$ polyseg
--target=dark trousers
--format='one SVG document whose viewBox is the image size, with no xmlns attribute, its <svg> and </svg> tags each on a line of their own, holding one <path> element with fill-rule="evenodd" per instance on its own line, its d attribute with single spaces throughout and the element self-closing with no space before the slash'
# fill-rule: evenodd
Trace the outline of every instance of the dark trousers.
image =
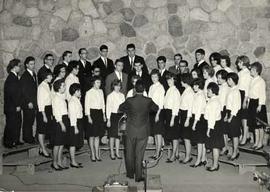
<svg viewBox="0 0 270 192">
<path fill-rule="evenodd" d="M 4 132 L 4 146 L 9 147 L 13 145 L 15 143 L 19 142 L 20 137 L 21 125 L 21 112 L 10 112 L 6 113 L 6 124 Z"/>
<path fill-rule="evenodd" d="M 127 176 L 130 177 L 134 177 L 134 173 L 135 175 L 135 179 L 139 179 L 142 178 L 142 163 L 147 143 L 147 137 L 143 138 L 132 138 L 128 136 L 126 138 L 126 166 Z"/>
<path fill-rule="evenodd" d="M 32 109 L 23 109 L 23 128 L 22 126 L 23 132 L 23 139 L 26 143 L 30 143 L 34 142 L 33 131 L 33 126 L 35 119 L 36 115 L 36 111 Z"/>
</svg>

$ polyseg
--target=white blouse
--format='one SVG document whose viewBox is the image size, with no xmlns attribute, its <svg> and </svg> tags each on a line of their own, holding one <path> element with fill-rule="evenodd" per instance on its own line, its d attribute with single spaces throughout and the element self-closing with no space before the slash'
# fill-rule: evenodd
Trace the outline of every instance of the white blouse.
<svg viewBox="0 0 270 192">
<path fill-rule="evenodd" d="M 224 69 L 219 65 L 217 65 L 214 67 L 213 68 L 215 72 L 213 77 L 212 77 L 216 83 L 217 81 L 216 74 L 219 70 Z"/>
<path fill-rule="evenodd" d="M 219 93 L 218 97 L 219 97 L 222 108 L 223 109 L 226 104 L 226 102 L 227 96 L 230 90 L 230 88 L 226 82 L 225 82 L 221 85 L 219 85 Z"/>
<path fill-rule="evenodd" d="M 102 109 L 103 113 L 105 113 L 105 107 L 104 94 L 102 90 L 100 89 L 95 89 L 94 87 L 92 88 L 86 92 L 85 101 L 85 115 L 90 115 L 90 109 Z"/>
<path fill-rule="evenodd" d="M 125 101 L 125 97 L 123 93 L 120 92 L 118 93 L 114 91 L 112 92 L 107 96 L 106 111 L 106 115 L 109 120 L 111 116 L 111 113 L 118 113 L 118 109 L 120 105 L 121 104 Z"/>
<path fill-rule="evenodd" d="M 231 88 L 230 89 L 227 96 L 226 105 L 226 109 L 231 111 L 231 115 L 236 116 L 236 115 L 241 108 L 241 97 L 240 92 L 237 86 L 235 86 Z"/>
<path fill-rule="evenodd" d="M 37 101 L 39 112 L 44 112 L 45 108 L 45 106 L 50 106 L 52 103 L 51 93 L 49 85 L 47 82 L 43 81 L 38 87 L 37 92 Z"/>
<path fill-rule="evenodd" d="M 159 106 L 159 109 L 163 109 L 164 100 L 165 94 L 165 90 L 163 86 L 160 82 L 156 82 L 158 83 L 153 84 L 150 86 L 148 95 L 153 101 L 153 102 Z"/>
<path fill-rule="evenodd" d="M 238 85 L 239 90 L 241 90 L 245 92 L 245 96 L 248 96 L 248 94 L 250 83 L 252 78 L 250 74 L 250 72 L 248 68 L 245 68 L 240 71 L 238 73 L 239 78 Z"/>
<path fill-rule="evenodd" d="M 229 73 L 235 72 L 229 67 L 224 67 L 226 68 L 222 68 Z"/>
<path fill-rule="evenodd" d="M 182 110 L 191 110 L 192 106 L 193 99 L 194 93 L 193 89 L 189 86 L 186 88 L 185 89 L 182 95 L 181 94 L 181 99 L 179 108 Z"/>
<path fill-rule="evenodd" d="M 259 105 L 265 105 L 266 101 L 266 85 L 264 79 L 260 76 L 256 76 L 258 77 L 252 78 L 249 88 L 249 98 L 254 99 L 259 99 Z"/>
<path fill-rule="evenodd" d="M 214 82 L 214 79 L 212 78 L 208 78 L 210 79 L 206 79 L 205 82 L 204 88 L 204 92 L 206 99 L 207 100 L 208 100 L 207 93 L 207 87 L 209 83 Z"/>
<path fill-rule="evenodd" d="M 58 122 L 62 121 L 62 117 L 63 115 L 67 115 L 68 113 L 67 105 L 65 100 L 63 96 L 61 95 L 63 94 L 56 93 L 52 100 L 52 105 L 53 115 L 55 118 L 57 122 Z"/>
<path fill-rule="evenodd" d="M 126 98 L 132 97 L 136 94 L 134 93 L 135 91 L 134 90 L 136 89 L 130 89 L 127 94 Z M 147 92 L 145 91 L 143 91 L 143 96 L 147 97 Z"/>
<path fill-rule="evenodd" d="M 213 96 L 213 97 L 209 99 L 208 103 L 206 105 L 205 110 L 205 114 L 204 116 L 207 121 L 208 125 L 208 128 L 213 129 L 214 129 L 216 121 L 219 121 L 221 118 L 221 105 L 218 97 L 217 96 Z"/>
<path fill-rule="evenodd" d="M 196 93 L 194 93 L 193 99 L 192 106 L 191 110 L 188 110 L 188 117 L 191 117 L 193 113 L 195 116 L 195 120 L 199 121 L 201 116 L 202 115 L 204 114 L 206 103 L 206 99 L 204 94 L 202 90 L 200 90 Z"/>
<path fill-rule="evenodd" d="M 72 84 L 77 83 L 79 84 L 79 80 L 78 77 L 71 73 L 66 77 L 65 81 L 66 89 L 66 93 L 65 91 L 67 101 L 70 101 L 68 100 L 72 97 L 71 96 L 69 92 L 69 89 Z"/>
<path fill-rule="evenodd" d="M 76 96 L 72 96 L 69 101 L 68 104 L 68 112 L 70 120 L 71 127 L 72 126 L 76 126 L 77 124 L 77 119 L 82 119 L 83 117 L 83 111 L 82 106 L 80 101 Z"/>
<path fill-rule="evenodd" d="M 164 109 L 168 109 L 172 110 L 172 115 L 173 115 L 177 116 L 179 111 L 180 102 L 181 98 L 180 93 L 176 87 L 174 86 L 171 87 L 170 86 L 165 95 L 164 102 Z"/>
</svg>

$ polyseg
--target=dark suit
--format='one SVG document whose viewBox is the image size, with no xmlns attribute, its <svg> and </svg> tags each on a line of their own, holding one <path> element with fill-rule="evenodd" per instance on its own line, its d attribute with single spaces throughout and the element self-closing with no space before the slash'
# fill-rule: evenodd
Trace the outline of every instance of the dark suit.
<svg viewBox="0 0 270 192">
<path fill-rule="evenodd" d="M 81 60 L 78 61 L 79 67 L 79 71 L 78 76 L 81 87 L 82 97 L 82 101 L 84 101 L 84 97 L 87 90 L 89 86 L 89 80 L 92 75 L 92 67 L 90 62 L 86 61 L 85 60 L 85 64 L 84 66 Z"/>
<path fill-rule="evenodd" d="M 133 70 L 131 65 L 128 54 L 127 56 L 125 56 L 121 58 L 120 58 L 124 64 L 123 72 L 124 72 L 129 75 L 132 71 L 134 71 L 134 68 Z M 149 74 L 148 69 L 145 62 L 144 58 L 140 56 L 136 55 L 135 56 L 134 63 L 139 62 L 143 65 L 142 71 L 147 74 Z"/>
<path fill-rule="evenodd" d="M 199 70 L 203 73 L 202 69 L 203 69 L 204 66 L 209 66 L 209 64 L 208 63 L 204 61 L 205 62 L 203 62 L 199 65 L 198 63 L 194 64 L 193 69 L 198 69 L 196 68 L 201 69 Z"/>
<path fill-rule="evenodd" d="M 111 84 L 115 79 L 119 79 L 118 78 L 115 72 L 114 72 L 110 74 L 106 77 L 105 86 L 105 95 L 107 96 L 112 92 L 111 88 Z M 128 79 L 128 75 L 122 72 L 122 86 L 120 92 L 124 94 L 125 96 L 127 93 L 127 87 Z"/>
<path fill-rule="evenodd" d="M 34 142 L 33 133 L 33 124 L 35 119 L 37 106 L 37 81 L 36 76 L 34 73 L 34 78 L 26 69 L 20 80 L 20 82 L 22 93 L 22 98 L 23 118 L 23 140 L 28 143 L 30 143 Z M 33 109 L 29 109 L 28 104 L 32 103 L 34 108 Z"/>
<path fill-rule="evenodd" d="M 12 72 L 10 72 L 5 82 L 4 87 L 4 112 L 6 116 L 6 124 L 4 132 L 4 146 L 9 147 L 11 147 L 15 143 L 19 142 L 21 126 L 21 111 L 16 111 L 16 108 L 21 106 L 21 94 L 20 83 L 18 77 Z"/>
<path fill-rule="evenodd" d="M 52 70 L 48 68 L 44 65 L 39 69 L 39 70 L 37 74 L 38 80 L 38 84 L 40 84 L 46 77 L 45 78 L 45 73 L 49 72 L 52 73 Z"/>
<path fill-rule="evenodd" d="M 177 70 L 175 64 L 174 66 L 170 66 L 168 69 L 169 72 L 173 74 L 178 75 L 180 73 L 180 69 L 178 68 Z"/>
<path fill-rule="evenodd" d="M 149 74 L 143 71 L 142 72 L 141 79 L 143 82 L 145 86 L 146 91 L 147 93 L 151 84 L 151 79 Z M 135 73 L 137 72 L 133 71 L 128 75 L 128 90 L 132 89 L 133 87 L 133 85 L 131 81 L 132 77 L 133 76 L 137 74 Z"/>
<path fill-rule="evenodd" d="M 142 94 L 138 94 L 133 97 L 129 98 L 123 103 L 119 107 L 119 111 L 123 112 L 127 115 L 126 138 L 126 168 L 128 177 L 133 178 L 135 173 L 135 178 L 138 179 L 142 178 L 142 163 L 147 143 L 148 137 L 150 134 L 150 130 L 149 113 L 152 111 L 158 111 L 158 106 L 150 98 L 146 97 L 145 98 Z"/>
<path fill-rule="evenodd" d="M 166 91 L 167 91 L 169 87 L 166 79 L 167 74 L 171 73 L 167 70 L 165 70 L 161 76 L 160 78 L 160 82 L 163 86 L 165 90 Z"/>
<path fill-rule="evenodd" d="M 100 58 L 95 61 L 94 61 L 93 65 L 93 69 L 95 65 L 99 66 L 100 68 L 101 75 L 104 80 L 105 80 L 106 76 L 111 73 L 114 72 L 115 68 L 113 61 L 111 59 L 107 58 L 107 67 L 105 64 L 101 57 Z"/>
</svg>

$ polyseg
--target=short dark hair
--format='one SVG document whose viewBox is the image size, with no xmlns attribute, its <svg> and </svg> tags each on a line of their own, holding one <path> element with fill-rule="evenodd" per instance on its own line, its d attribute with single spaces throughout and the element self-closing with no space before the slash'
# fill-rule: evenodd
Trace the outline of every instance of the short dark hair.
<svg viewBox="0 0 270 192">
<path fill-rule="evenodd" d="M 185 66 L 188 67 L 188 62 L 185 60 L 181 60 L 180 63 L 185 63 Z"/>
<path fill-rule="evenodd" d="M 167 72 L 166 79 L 166 80 L 171 79 L 173 79 L 175 83 L 177 80 L 177 76 L 174 74 L 170 72 L 168 74 Z"/>
<path fill-rule="evenodd" d="M 66 70 L 66 65 L 64 64 L 60 64 L 56 65 L 53 72 L 56 77 L 60 74 L 62 68 L 65 68 Z"/>
<path fill-rule="evenodd" d="M 126 49 L 130 49 L 131 48 L 135 49 L 135 46 L 132 42 L 130 45 L 129 43 L 126 47 Z"/>
<path fill-rule="evenodd" d="M 210 75 L 208 76 L 213 77 L 215 73 L 214 69 L 212 69 L 214 68 L 208 65 L 205 65 L 202 70 L 203 72 L 204 70 Z"/>
<path fill-rule="evenodd" d="M 43 80 L 48 79 L 46 78 L 50 75 L 53 76 L 52 72 L 50 71 L 43 71 L 45 72 L 41 74 L 41 79 Z"/>
<path fill-rule="evenodd" d="M 194 52 L 196 53 L 194 54 L 199 53 L 203 55 L 205 55 L 205 50 L 200 48 L 201 49 L 198 49 Z"/>
<path fill-rule="evenodd" d="M 71 60 L 73 61 L 70 61 L 68 67 L 70 71 L 71 71 L 79 66 L 79 62 L 75 60 Z"/>
<path fill-rule="evenodd" d="M 64 59 L 68 54 L 72 54 L 72 52 L 68 50 L 66 51 L 64 51 L 63 55 L 62 53 L 62 58 L 64 61 Z"/>
<path fill-rule="evenodd" d="M 180 53 L 178 53 L 174 55 L 174 58 L 177 56 L 181 57 L 181 61 L 183 57 L 182 56 Z"/>
<path fill-rule="evenodd" d="M 229 67 L 231 66 L 231 61 L 229 56 L 227 55 L 221 55 L 221 61 L 223 58 L 226 62 L 226 66 Z"/>
<path fill-rule="evenodd" d="M 142 92 L 146 89 L 145 88 L 144 84 L 142 80 L 138 80 L 135 85 L 135 89 L 137 93 L 144 93 Z"/>
<path fill-rule="evenodd" d="M 192 79 L 191 75 L 188 73 L 184 73 L 182 74 L 181 75 L 181 82 L 185 83 L 189 85 L 191 85 Z"/>
<path fill-rule="evenodd" d="M 209 55 L 209 60 L 211 64 L 211 58 L 213 58 L 213 60 L 217 61 L 217 64 L 220 65 L 221 55 L 221 54 L 217 52 L 212 52 L 214 53 L 211 53 L 210 57 Z"/>
<path fill-rule="evenodd" d="M 259 62 L 255 62 L 251 64 L 251 69 L 254 68 L 256 68 L 257 73 L 260 75 L 261 75 L 263 67 L 261 63 Z"/>
<path fill-rule="evenodd" d="M 222 79 L 227 80 L 227 78 L 228 72 L 226 70 L 222 69 L 218 71 L 217 70 L 216 76 L 217 78 L 220 74 L 221 78 Z"/>
<path fill-rule="evenodd" d="M 7 71 L 9 74 L 11 70 L 16 66 L 18 66 L 21 61 L 18 59 L 12 59 L 9 63 L 7 67 Z"/>
<path fill-rule="evenodd" d="M 102 81 L 102 77 L 100 76 L 93 76 L 92 81 L 93 85 L 95 81 Z"/>
<path fill-rule="evenodd" d="M 228 79 L 232 79 L 232 80 L 235 84 L 236 86 L 238 84 L 239 78 L 239 77 L 236 73 L 232 72 L 230 73 L 228 73 L 227 77 L 227 81 Z"/>
<path fill-rule="evenodd" d="M 131 78 L 131 82 L 135 81 L 133 80 L 135 79 L 140 80 L 141 78 L 141 77 L 137 75 L 133 75 Z"/>
<path fill-rule="evenodd" d="M 118 62 L 119 62 L 123 63 L 124 62 L 120 59 L 116 59 L 115 62 L 115 67 Z"/>
<path fill-rule="evenodd" d="M 76 83 L 74 83 L 70 86 L 69 91 L 70 95 L 74 96 L 72 95 L 74 95 L 76 91 L 81 90 L 80 84 Z"/>
<path fill-rule="evenodd" d="M 160 78 L 160 74 L 161 75 L 158 69 L 153 69 L 150 74 L 150 76 L 154 75 L 158 75 L 159 79 Z"/>
<path fill-rule="evenodd" d="M 119 86 L 122 87 L 122 83 L 121 80 L 117 79 L 114 79 L 111 83 L 111 90 L 113 91 L 115 86 Z"/>
<path fill-rule="evenodd" d="M 105 49 L 108 50 L 108 46 L 103 44 L 102 44 L 99 49 L 100 49 L 101 52 L 104 48 Z"/>
<path fill-rule="evenodd" d="M 203 88 L 204 90 L 204 83 L 203 79 L 199 78 L 197 78 L 193 80 L 192 85 L 193 86 L 197 85 L 200 87 L 198 88 L 202 90 Z"/>
<path fill-rule="evenodd" d="M 53 84 L 53 88 L 55 92 L 59 92 L 59 88 L 60 89 L 62 84 L 65 83 L 64 79 L 58 79 L 60 80 L 56 80 Z"/>
<path fill-rule="evenodd" d="M 166 63 L 166 57 L 164 56 L 160 56 L 156 59 L 157 63 L 158 61 L 162 61 Z"/>
<path fill-rule="evenodd" d="M 245 55 L 240 55 L 242 56 L 238 56 L 236 60 L 236 65 L 238 65 L 239 61 L 242 61 L 244 66 L 246 66 L 248 69 L 250 66 L 250 62 L 249 58 Z"/>
<path fill-rule="evenodd" d="M 24 63 L 25 69 L 26 67 L 26 65 L 31 61 L 35 61 L 35 58 L 31 56 L 29 56 L 25 59 Z"/>
<path fill-rule="evenodd" d="M 213 94 L 218 95 L 219 91 L 219 87 L 216 83 L 212 82 L 210 82 L 207 87 L 207 89 L 210 89 L 211 90 Z"/>
<path fill-rule="evenodd" d="M 80 48 L 78 52 L 79 56 L 81 53 L 81 52 L 85 50 L 86 51 L 88 50 L 85 48 Z"/>
<path fill-rule="evenodd" d="M 203 78 L 202 72 L 199 68 L 195 68 L 191 70 L 191 75 L 193 71 L 196 72 L 199 78 Z"/>
<path fill-rule="evenodd" d="M 48 57 L 55 57 L 50 53 L 46 54 L 44 57 L 44 61 L 43 59 L 44 63 L 47 58 L 48 60 Z"/>
</svg>

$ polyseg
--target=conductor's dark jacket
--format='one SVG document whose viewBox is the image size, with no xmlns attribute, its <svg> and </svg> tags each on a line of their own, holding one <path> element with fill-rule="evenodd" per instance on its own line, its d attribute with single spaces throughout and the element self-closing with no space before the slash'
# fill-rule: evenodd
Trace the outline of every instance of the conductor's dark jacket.
<svg viewBox="0 0 270 192">
<path fill-rule="evenodd" d="M 145 97 L 142 94 L 138 94 L 133 97 L 128 98 L 126 101 L 119 106 L 119 111 L 123 112 L 127 114 L 127 125 L 126 127 L 127 137 L 134 138 L 145 138 L 149 136 L 150 134 L 150 128 L 149 115 L 150 111 L 156 111 L 158 110 L 158 106 L 153 102 L 151 98 Z"/>
</svg>

